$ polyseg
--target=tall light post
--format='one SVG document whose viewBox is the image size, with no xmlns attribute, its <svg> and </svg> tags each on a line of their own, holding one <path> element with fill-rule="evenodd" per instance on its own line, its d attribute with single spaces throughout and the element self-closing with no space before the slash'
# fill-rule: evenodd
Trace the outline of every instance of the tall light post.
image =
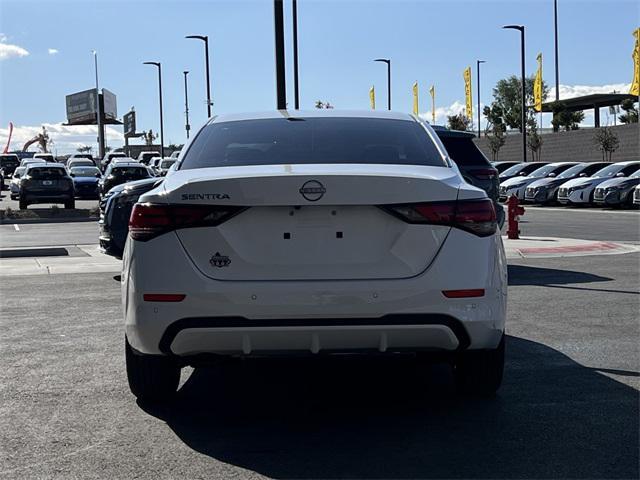
<svg viewBox="0 0 640 480">
<path fill-rule="evenodd" d="M 185 124 L 186 138 L 189 139 L 190 127 L 189 122 L 189 118 L 188 95 L 188 89 L 187 76 L 190 71 L 183 71 L 184 79 L 184 85 L 185 107 Z"/>
<path fill-rule="evenodd" d="M 286 98 L 285 56 L 284 43 L 284 17 L 283 0 L 274 0 L 274 29 L 275 51 L 276 88 L 277 102 L 277 110 L 283 110 L 287 109 Z"/>
<path fill-rule="evenodd" d="M 556 85 L 555 98 L 556 101 L 559 101 L 559 64 L 558 41 L 558 19 L 557 0 L 554 0 L 554 28 L 555 36 L 554 34 L 555 54 L 555 81 Z"/>
<path fill-rule="evenodd" d="M 521 37 L 521 74 L 522 94 L 521 102 L 522 100 L 521 109 L 521 123 L 523 158 L 523 162 L 527 161 L 526 129 L 526 89 L 525 66 L 525 27 L 522 25 L 507 25 L 502 27 L 504 29 L 508 29 L 519 30 Z"/>
<path fill-rule="evenodd" d="M 97 51 L 92 49 L 92 53 L 94 57 L 95 77 L 95 92 L 96 110 L 98 134 L 98 155 L 100 159 L 104 158 L 105 152 L 105 148 L 104 129 L 102 119 L 103 119 L 103 115 L 101 110 L 99 90 L 98 71 Z"/>
<path fill-rule="evenodd" d="M 211 110 L 212 104 L 211 100 L 210 83 L 210 76 L 209 57 L 208 36 L 198 35 L 189 35 L 184 38 L 191 39 L 198 39 L 203 41 L 205 46 L 205 58 L 206 80 L 207 102 L 207 108 L 208 118 L 210 118 L 212 114 Z"/>
<path fill-rule="evenodd" d="M 373 61 L 378 62 L 382 62 L 387 64 L 387 87 L 388 93 L 388 110 L 391 110 L 391 60 L 389 59 L 380 58 Z"/>
<path fill-rule="evenodd" d="M 485 63 L 487 62 L 483 60 L 477 60 L 477 107 L 478 129 L 478 137 L 479 139 L 481 135 L 480 116 L 480 64 Z"/>
<path fill-rule="evenodd" d="M 163 124 L 163 117 L 162 94 L 162 85 L 161 66 L 161 62 L 142 62 L 146 65 L 152 65 L 158 67 L 159 95 L 159 102 L 160 124 L 161 153 L 161 157 L 164 157 L 164 147 Z"/>
<path fill-rule="evenodd" d="M 294 105 L 296 110 L 300 109 L 299 108 L 299 91 L 298 68 L 298 40 L 297 17 L 297 0 L 292 0 L 292 9 L 293 31 L 293 60 L 294 82 Z"/>
</svg>

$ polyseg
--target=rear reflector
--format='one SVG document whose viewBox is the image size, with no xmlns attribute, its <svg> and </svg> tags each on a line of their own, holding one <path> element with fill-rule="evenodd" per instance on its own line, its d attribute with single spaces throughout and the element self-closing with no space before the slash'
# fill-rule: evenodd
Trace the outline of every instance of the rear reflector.
<svg viewBox="0 0 640 480">
<path fill-rule="evenodd" d="M 187 296 L 184 294 L 143 294 L 144 301 L 153 302 L 179 302 L 183 300 Z"/>
<path fill-rule="evenodd" d="M 493 235 L 497 228 L 496 214 L 493 202 L 489 199 L 480 199 L 478 200 L 462 200 L 447 202 L 433 202 L 425 203 L 383 206 L 382 208 L 397 217 L 409 223 L 416 224 L 424 224 L 450 226 L 461 229 L 482 237 Z"/>
<path fill-rule="evenodd" d="M 134 205 L 129 221 L 129 233 L 134 240 L 147 241 L 157 236 L 177 229 L 198 227 L 217 226 L 243 211 L 246 207 L 242 207 L 218 205 L 162 205 L 145 203 Z"/>
<path fill-rule="evenodd" d="M 480 297 L 484 296 L 485 292 L 484 289 L 467 289 L 463 290 L 450 290 L 442 291 L 445 297 L 450 298 L 461 298 Z"/>
</svg>

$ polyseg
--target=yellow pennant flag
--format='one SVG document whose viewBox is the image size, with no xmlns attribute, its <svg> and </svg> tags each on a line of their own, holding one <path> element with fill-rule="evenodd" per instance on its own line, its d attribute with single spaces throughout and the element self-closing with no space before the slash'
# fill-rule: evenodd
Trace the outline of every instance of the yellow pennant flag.
<svg viewBox="0 0 640 480">
<path fill-rule="evenodd" d="M 418 100 L 418 85 L 417 80 L 413 85 L 413 114 L 417 116 L 418 116 L 419 105 Z"/>
<path fill-rule="evenodd" d="M 535 76 L 533 89 L 534 97 L 534 107 L 535 111 L 540 112 L 542 111 L 542 106 L 543 98 L 542 100 L 543 90 L 542 67 L 542 53 L 539 53 L 537 57 L 538 64 L 538 68 Z"/>
<path fill-rule="evenodd" d="M 432 85 L 429 91 L 430 94 L 432 99 L 432 123 L 435 124 L 435 87 L 436 86 Z"/>
<path fill-rule="evenodd" d="M 635 36 L 635 43 L 634 50 L 632 56 L 634 63 L 634 72 L 632 84 L 630 89 L 629 94 L 637 96 L 640 96 L 640 27 L 634 31 L 633 35 Z"/>
<path fill-rule="evenodd" d="M 464 70 L 463 75 L 465 83 L 465 91 L 466 111 L 466 115 L 469 119 L 473 119 L 472 96 L 471 73 L 471 67 L 468 67 Z"/>
<path fill-rule="evenodd" d="M 372 86 L 369 91 L 370 104 L 371 108 L 371 109 L 375 110 L 375 88 L 376 87 Z"/>
</svg>

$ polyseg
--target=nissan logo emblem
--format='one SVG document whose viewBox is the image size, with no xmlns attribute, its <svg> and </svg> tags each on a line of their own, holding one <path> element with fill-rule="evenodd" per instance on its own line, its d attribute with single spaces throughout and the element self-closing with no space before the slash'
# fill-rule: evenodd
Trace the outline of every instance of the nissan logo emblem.
<svg viewBox="0 0 640 480">
<path fill-rule="evenodd" d="M 314 180 L 310 180 L 303 184 L 299 191 L 303 197 L 307 200 L 312 202 L 317 201 L 322 198 L 326 191 L 325 187 L 319 182 Z"/>
</svg>

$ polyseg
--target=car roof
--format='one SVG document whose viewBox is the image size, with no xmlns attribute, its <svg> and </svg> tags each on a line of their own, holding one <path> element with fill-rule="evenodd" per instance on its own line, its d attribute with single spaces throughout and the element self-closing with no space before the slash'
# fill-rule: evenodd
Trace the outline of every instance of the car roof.
<svg viewBox="0 0 640 480">
<path fill-rule="evenodd" d="M 145 166 L 139 162 L 132 161 L 134 162 L 118 162 L 113 164 L 114 169 L 118 167 L 133 167 L 131 166 L 137 167 L 141 167 L 145 168 Z"/>
<path fill-rule="evenodd" d="M 431 125 L 433 129 L 439 137 L 468 138 L 473 138 L 477 135 L 471 132 L 455 130 L 452 130 L 440 125 Z"/>
<path fill-rule="evenodd" d="M 39 162 L 35 163 L 31 163 L 25 166 L 30 169 L 35 168 L 60 168 L 65 169 L 65 166 L 62 164 L 50 162 L 42 163 Z"/>
<path fill-rule="evenodd" d="M 208 123 L 216 123 L 236 121 L 266 119 L 289 118 L 362 118 L 416 121 L 416 118 L 409 114 L 390 111 L 354 110 L 317 109 L 315 110 L 281 110 L 257 112 L 238 113 L 222 114 L 211 118 Z"/>
</svg>

